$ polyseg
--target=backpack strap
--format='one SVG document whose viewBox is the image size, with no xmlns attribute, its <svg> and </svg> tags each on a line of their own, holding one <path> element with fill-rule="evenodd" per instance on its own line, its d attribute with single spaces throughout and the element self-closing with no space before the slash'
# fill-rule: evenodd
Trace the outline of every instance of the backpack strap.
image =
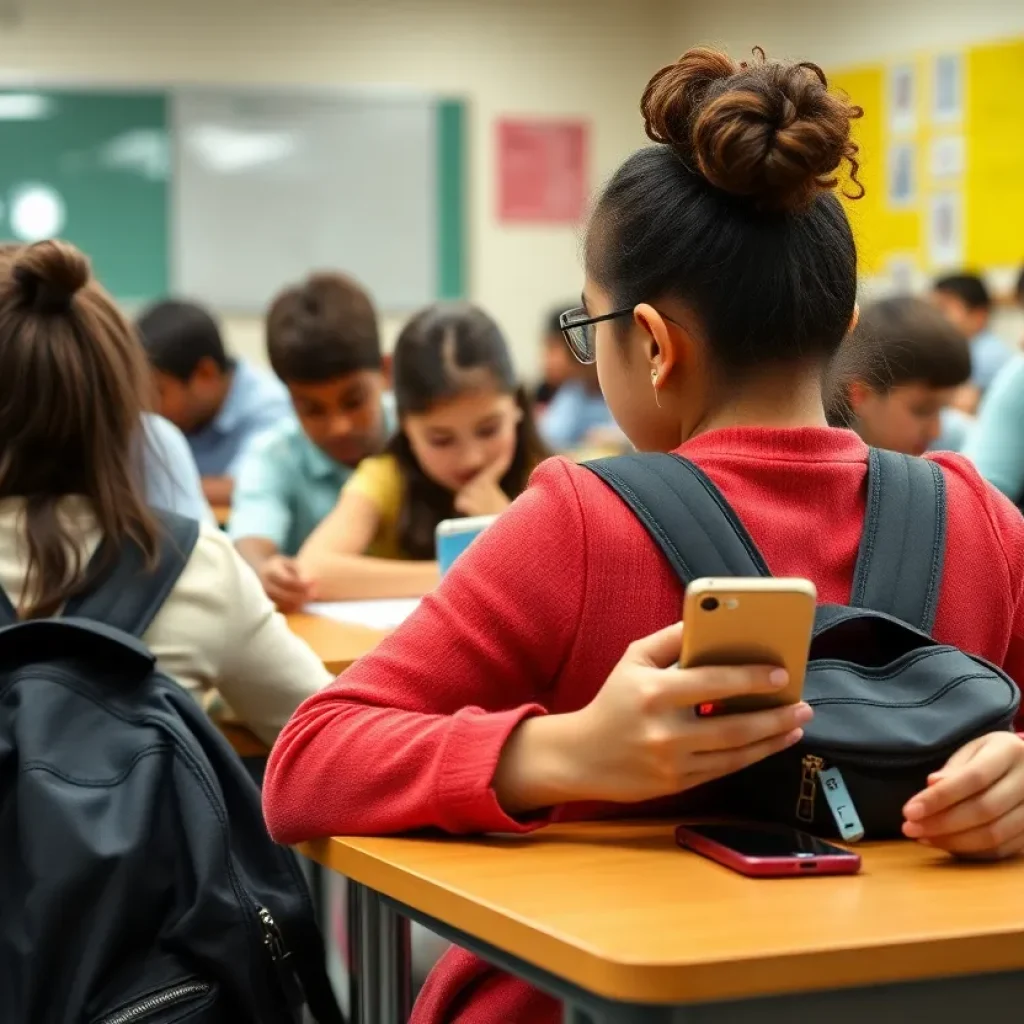
<svg viewBox="0 0 1024 1024">
<path fill-rule="evenodd" d="M 696 465 L 675 454 L 633 454 L 588 462 L 583 465 L 604 481 L 634 513 L 665 556 L 684 585 L 703 577 L 743 577 L 771 575 L 759 551 L 735 513 L 713 483 Z"/>
<path fill-rule="evenodd" d="M 169 512 L 153 509 L 153 513 L 161 526 L 156 565 L 151 569 L 147 568 L 144 552 L 133 542 L 127 543 L 89 591 L 70 600 L 62 613 L 66 617 L 79 617 L 99 622 L 137 637 L 141 637 L 175 585 L 190 557 L 199 535 L 199 522 Z M 90 569 L 101 564 L 105 557 L 106 541 L 102 541 L 90 563 Z"/>
<path fill-rule="evenodd" d="M 946 538 L 946 486 L 941 469 L 934 462 L 878 449 L 869 451 L 867 509 L 855 571 L 851 605 L 889 614 L 926 633 L 931 633 L 936 613 L 943 568 Z"/>
</svg>

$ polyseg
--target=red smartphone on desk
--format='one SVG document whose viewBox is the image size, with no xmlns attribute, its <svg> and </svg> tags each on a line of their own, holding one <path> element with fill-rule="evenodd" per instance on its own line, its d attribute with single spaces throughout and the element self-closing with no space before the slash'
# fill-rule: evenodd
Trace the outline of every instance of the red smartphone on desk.
<svg viewBox="0 0 1024 1024">
<path fill-rule="evenodd" d="M 862 862 L 859 855 L 800 831 L 782 826 L 733 823 L 707 823 L 680 826 L 676 832 L 676 843 L 749 877 L 790 877 L 795 876 L 853 874 L 859 871 Z"/>
</svg>

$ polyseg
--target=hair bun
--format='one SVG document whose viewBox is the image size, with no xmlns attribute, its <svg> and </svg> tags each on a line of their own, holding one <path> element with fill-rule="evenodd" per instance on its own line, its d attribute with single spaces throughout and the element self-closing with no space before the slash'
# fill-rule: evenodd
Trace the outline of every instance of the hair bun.
<svg viewBox="0 0 1024 1024">
<path fill-rule="evenodd" d="M 790 64 L 769 61 L 758 47 L 751 63 L 737 63 L 719 51 L 701 48 L 689 50 L 677 62 L 662 69 L 649 81 L 641 106 L 649 139 L 672 146 L 688 165 L 712 185 L 731 194 L 753 199 L 761 208 L 791 211 L 806 208 L 820 192 L 834 189 L 838 183 L 837 172 L 844 160 L 850 164 L 852 182 L 860 189 L 850 197 L 857 198 L 865 191 L 858 180 L 857 144 L 851 139 L 851 122 L 864 112 L 840 95 L 829 93 L 825 75 L 819 67 L 810 63 Z"/>
<path fill-rule="evenodd" d="M 48 313 L 68 312 L 75 294 L 89 282 L 91 273 L 89 261 L 80 250 L 66 242 L 50 240 L 40 242 L 19 250 L 13 260 L 12 275 L 20 290 L 23 304 L 35 312 Z"/>
</svg>

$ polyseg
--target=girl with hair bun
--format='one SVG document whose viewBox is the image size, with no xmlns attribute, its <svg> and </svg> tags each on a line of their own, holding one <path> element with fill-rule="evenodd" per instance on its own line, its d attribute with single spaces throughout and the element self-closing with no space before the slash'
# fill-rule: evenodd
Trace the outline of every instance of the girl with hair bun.
<svg viewBox="0 0 1024 1024">
<path fill-rule="evenodd" d="M 95 283 L 86 256 L 68 243 L 47 241 L 23 248 L 10 247 L 0 252 L 0 517 L 0 586 L 22 619 L 56 616 L 70 599 L 89 591 L 125 544 L 135 544 L 154 563 L 162 526 L 146 503 L 139 463 L 148 368 L 142 347 L 108 295 Z M 322 663 L 274 611 L 255 575 L 242 561 L 222 532 L 204 523 L 189 562 L 142 638 L 156 657 L 159 669 L 199 696 L 216 688 L 255 731 L 269 743 L 298 704 L 329 680 Z M 103 559 L 91 561 L 102 540 Z"/>
<path fill-rule="evenodd" d="M 805 705 L 705 719 L 692 711 L 704 701 L 771 690 L 786 681 L 764 665 L 680 670 L 682 587 L 641 524 L 598 477 L 563 460 L 550 460 L 506 514 L 478 540 L 413 616 L 373 654 L 300 709 L 272 752 L 264 801 L 270 828 L 285 843 L 329 834 L 395 832 L 432 826 L 453 833 L 526 832 L 550 821 L 651 812 L 678 817 L 714 800 L 708 783 L 796 743 L 813 710 Z M 855 242 L 837 188 L 857 197 L 857 148 L 850 131 L 861 110 L 831 91 L 817 66 L 769 61 L 758 51 L 744 64 L 714 50 L 694 49 L 653 76 L 641 103 L 648 134 L 655 144 L 628 157 L 598 199 L 586 237 L 584 305 L 563 315 L 563 330 L 578 359 L 596 362 L 603 390 L 617 423 L 640 451 L 679 452 L 700 467 L 722 491 L 777 576 L 809 577 L 825 603 L 847 603 L 865 513 L 868 448 L 854 433 L 827 427 L 822 390 L 826 367 L 857 318 Z M 932 455 L 947 482 L 947 549 L 934 636 L 987 659 L 1024 680 L 1024 519 L 959 456 Z M 963 857 L 1006 857 L 1024 848 L 1024 739 L 1003 732 L 983 737 L 955 755 L 932 787 L 905 807 L 905 834 Z M 554 1000 L 456 949 L 441 961 L 418 1000 L 414 1022 L 555 1022 L 562 1018 Z"/>
</svg>

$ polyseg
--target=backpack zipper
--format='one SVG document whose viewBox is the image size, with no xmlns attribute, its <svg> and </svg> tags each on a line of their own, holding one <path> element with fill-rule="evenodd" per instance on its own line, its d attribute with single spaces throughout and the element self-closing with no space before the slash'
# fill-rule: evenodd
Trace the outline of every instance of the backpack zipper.
<svg viewBox="0 0 1024 1024">
<path fill-rule="evenodd" d="M 282 932 L 268 909 L 259 905 L 257 911 L 263 934 L 264 945 L 274 966 L 287 1005 L 293 1012 L 306 1003 L 305 994 L 301 983 L 290 962 L 292 953 L 286 946 Z"/>
<path fill-rule="evenodd" d="M 284 959 L 288 956 L 284 943 L 283 936 L 273 917 L 267 908 L 259 906 L 257 911 L 263 934 L 263 941 L 272 960 L 276 962 Z"/>
<path fill-rule="evenodd" d="M 802 759 L 802 769 L 796 809 L 796 817 L 801 821 L 807 823 L 813 823 L 815 815 L 815 808 L 817 792 L 818 775 L 824 764 L 823 759 L 814 755 L 805 755 Z"/>
<path fill-rule="evenodd" d="M 101 1019 L 97 1024 L 130 1024 L 156 1012 L 209 993 L 212 987 L 208 984 L 199 981 L 182 983 L 144 998 Z"/>
<path fill-rule="evenodd" d="M 817 794 L 820 781 L 824 792 L 825 799 L 840 835 L 845 840 L 855 842 L 864 837 L 865 831 L 840 769 L 836 767 L 827 768 L 823 757 L 807 754 L 801 760 L 801 777 L 795 814 L 799 820 L 808 824 L 814 824 Z"/>
</svg>

